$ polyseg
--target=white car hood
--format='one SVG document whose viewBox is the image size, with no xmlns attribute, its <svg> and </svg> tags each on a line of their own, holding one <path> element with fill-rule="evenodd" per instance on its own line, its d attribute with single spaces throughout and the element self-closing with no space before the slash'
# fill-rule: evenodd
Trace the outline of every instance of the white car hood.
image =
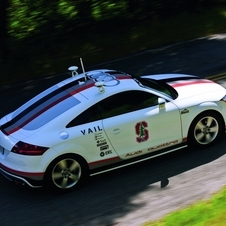
<svg viewBox="0 0 226 226">
<path fill-rule="evenodd" d="M 174 101 L 179 103 L 184 101 L 184 105 L 187 101 L 187 104 L 191 103 L 192 104 L 199 104 L 200 102 L 209 101 L 218 101 L 223 98 L 226 94 L 226 89 L 221 86 L 218 84 L 210 80 L 191 75 L 183 74 L 159 74 L 155 75 L 149 75 L 143 76 L 140 78 L 144 78 L 156 80 L 156 81 L 161 83 L 162 82 L 167 84 L 177 91 L 177 97 Z"/>
<path fill-rule="evenodd" d="M 178 100 L 181 99 L 192 98 L 192 99 L 197 97 L 198 99 L 200 98 L 204 100 L 213 101 L 217 101 L 221 99 L 226 93 L 226 91 L 223 87 L 216 83 L 210 80 L 204 79 L 192 79 L 190 80 L 184 80 L 171 82 L 167 83 L 174 88 L 178 93 Z"/>
<path fill-rule="evenodd" d="M 214 102 L 219 101 L 226 95 L 226 91 L 223 87 L 216 83 L 209 80 L 202 79 L 197 80 L 199 81 L 181 81 L 181 83 L 177 83 L 177 85 L 174 81 L 173 83 L 168 83 L 178 92 L 178 96 L 174 101 L 174 102 L 179 108 L 192 107 L 190 106 L 200 105 L 201 103 L 208 102 Z"/>
</svg>

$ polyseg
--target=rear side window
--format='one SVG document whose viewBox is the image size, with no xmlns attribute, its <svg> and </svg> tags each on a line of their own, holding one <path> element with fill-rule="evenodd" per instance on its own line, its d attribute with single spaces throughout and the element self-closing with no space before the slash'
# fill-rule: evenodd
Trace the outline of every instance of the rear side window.
<svg viewBox="0 0 226 226">
<path fill-rule="evenodd" d="M 97 109 L 98 106 L 96 105 L 94 105 L 83 112 L 78 116 L 72 120 L 72 121 L 67 124 L 66 128 L 68 128 L 76 126 L 83 124 L 84 124 L 99 120 L 101 119 L 101 115 L 100 115 L 98 110 Z"/>
</svg>

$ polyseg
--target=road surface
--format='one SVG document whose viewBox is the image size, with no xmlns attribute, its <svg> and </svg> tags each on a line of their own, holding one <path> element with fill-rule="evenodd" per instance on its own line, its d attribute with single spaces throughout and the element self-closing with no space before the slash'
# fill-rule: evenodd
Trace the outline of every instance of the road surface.
<svg viewBox="0 0 226 226">
<path fill-rule="evenodd" d="M 189 205 L 198 200 L 205 199 L 226 185 L 226 134 L 223 140 L 213 147 L 203 150 L 196 150 L 184 149 L 177 152 L 112 172 L 92 177 L 84 187 L 76 191 L 64 194 L 57 194 L 48 192 L 43 189 L 34 189 L 16 186 L 0 176 L 0 225 L 9 226 L 51 225 L 58 226 L 128 226 L 138 226 L 147 221 L 158 219 L 170 212 Z M 187 73 L 207 77 L 211 76 L 225 87 L 224 72 L 226 72 L 226 36 L 222 34 L 188 42 L 139 53 L 113 61 L 87 68 L 87 70 L 97 68 L 105 68 L 122 70 L 137 76 L 145 74 L 166 73 Z M 7 114 L 39 92 L 65 77 L 65 75 L 56 75 L 48 77 L 0 87 L 0 116 Z M 169 186 L 160 189 L 160 181 L 169 177 Z"/>
</svg>

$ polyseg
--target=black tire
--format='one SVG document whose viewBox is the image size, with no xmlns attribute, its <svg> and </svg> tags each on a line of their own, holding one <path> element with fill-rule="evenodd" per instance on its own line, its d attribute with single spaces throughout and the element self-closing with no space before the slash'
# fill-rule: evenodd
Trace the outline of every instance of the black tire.
<svg viewBox="0 0 226 226">
<path fill-rule="evenodd" d="M 62 192 L 71 190 L 79 187 L 85 180 L 87 178 L 88 172 L 85 162 L 81 157 L 72 155 L 63 155 L 54 160 L 49 166 L 46 171 L 45 179 L 45 186 L 49 189 L 57 191 L 62 191 Z"/>
<path fill-rule="evenodd" d="M 211 145 L 212 145 L 222 137 L 223 133 L 224 124 L 222 119 L 220 115 L 218 113 L 214 112 L 204 112 L 197 116 L 192 123 L 189 130 L 188 139 L 188 144 L 194 147 L 200 147 L 198 148 L 207 147 Z"/>
</svg>

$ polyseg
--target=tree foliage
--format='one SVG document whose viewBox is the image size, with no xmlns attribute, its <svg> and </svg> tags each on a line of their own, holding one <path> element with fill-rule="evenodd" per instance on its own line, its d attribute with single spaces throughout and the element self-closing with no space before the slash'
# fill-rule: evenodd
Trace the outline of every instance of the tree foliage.
<svg viewBox="0 0 226 226">
<path fill-rule="evenodd" d="M 6 42 L 8 34 L 8 29 L 7 12 L 8 4 L 7 0 L 0 0 L 0 58 L 2 58 L 4 62 L 7 58 L 7 51 L 8 53 Z"/>
<path fill-rule="evenodd" d="M 173 0 L 153 0 L 149 1 L 145 0 L 66 0 L 35 0 L 8 0 L 9 5 L 6 0 L 1 0 L 1 10 L 0 25 L 3 27 L 1 37 L 6 38 L 5 31 L 6 27 L 10 37 L 17 39 L 23 39 L 28 37 L 40 35 L 42 36 L 61 35 L 69 31 L 77 32 L 81 27 L 96 28 L 104 21 L 115 21 L 115 26 L 120 26 L 122 22 L 129 21 L 133 21 L 158 18 L 163 19 L 167 18 L 175 14 L 182 13 L 188 13 L 199 10 L 205 7 L 213 7 L 225 4 L 225 0 Z M 7 10 L 7 17 L 6 14 L 6 8 Z"/>
<path fill-rule="evenodd" d="M 15 77 L 20 69 L 22 76 L 31 71 L 37 74 L 53 73 L 47 68 L 53 68 L 61 70 L 60 64 L 68 65 L 68 60 L 73 60 L 82 55 L 91 59 L 92 63 L 114 58 L 119 56 L 117 50 L 121 54 L 161 45 L 196 37 L 205 34 L 210 34 L 213 30 L 222 31 L 225 26 L 225 16 L 226 0 L 118 0 L 17 0 L 0 0 L 0 77 L 11 74 Z M 221 6 L 223 10 L 218 10 Z M 114 42 L 117 38 L 118 42 Z M 148 31 L 147 26 L 150 27 Z"/>
</svg>

